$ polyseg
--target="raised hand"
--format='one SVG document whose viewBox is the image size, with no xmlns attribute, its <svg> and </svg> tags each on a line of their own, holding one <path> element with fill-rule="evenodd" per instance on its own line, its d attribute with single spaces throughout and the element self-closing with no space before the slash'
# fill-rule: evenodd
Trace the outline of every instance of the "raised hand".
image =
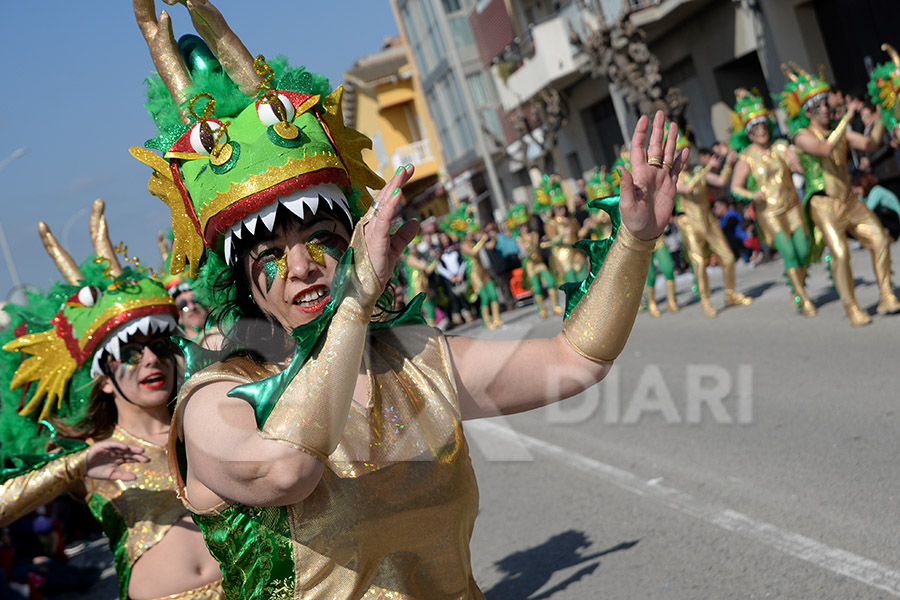
<svg viewBox="0 0 900 600">
<path fill-rule="evenodd" d="M 121 465 L 128 463 L 148 463 L 150 459 L 143 454 L 144 450 L 140 447 L 128 445 L 117 441 L 108 440 L 94 444 L 88 452 L 87 467 L 87 476 L 96 479 L 131 481 L 136 479 L 135 474 L 120 469 Z"/>
<path fill-rule="evenodd" d="M 407 221 L 391 235 L 391 224 L 393 216 L 403 197 L 402 187 L 412 176 L 415 169 L 412 165 L 400 168 L 384 188 L 377 193 L 369 212 L 370 220 L 365 224 L 364 234 L 369 258 L 382 286 L 386 285 L 393 272 L 394 266 L 401 253 L 415 236 L 419 228 L 418 221 Z"/>
<path fill-rule="evenodd" d="M 676 158 L 677 125 L 671 124 L 663 146 L 665 115 L 659 110 L 655 116 L 650 134 L 649 146 L 645 149 L 650 119 L 646 115 L 640 118 L 634 130 L 630 155 L 631 172 L 621 167 L 620 206 L 623 223 L 638 239 L 650 240 L 658 237 L 666 227 L 673 208 L 678 176 L 688 158 L 688 149 L 683 149 Z"/>
</svg>

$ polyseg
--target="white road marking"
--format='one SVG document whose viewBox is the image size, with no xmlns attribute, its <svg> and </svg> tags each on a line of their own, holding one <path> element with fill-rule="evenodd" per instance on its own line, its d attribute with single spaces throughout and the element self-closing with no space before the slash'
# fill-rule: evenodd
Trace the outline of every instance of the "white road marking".
<svg viewBox="0 0 900 600">
<path fill-rule="evenodd" d="M 502 425 L 489 421 L 467 421 L 466 428 L 502 438 L 506 441 L 554 458 L 582 472 L 590 474 L 637 495 L 653 499 L 672 508 L 731 532 L 738 533 L 755 541 L 812 564 L 900 597 L 900 572 L 874 561 L 841 549 L 824 544 L 803 535 L 783 529 L 732 510 L 716 506 L 691 495 L 661 484 L 661 477 L 646 482 L 634 474 L 512 429 L 507 425 Z"/>
</svg>

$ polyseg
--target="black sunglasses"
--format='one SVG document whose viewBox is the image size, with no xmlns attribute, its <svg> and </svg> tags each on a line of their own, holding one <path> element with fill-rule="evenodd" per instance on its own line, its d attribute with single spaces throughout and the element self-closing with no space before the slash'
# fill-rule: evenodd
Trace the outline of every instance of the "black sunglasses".
<svg viewBox="0 0 900 600">
<path fill-rule="evenodd" d="M 130 342 L 120 347 L 120 358 L 118 362 L 132 366 L 136 366 L 140 361 L 143 355 L 145 348 L 149 348 L 156 356 L 162 359 L 171 359 L 174 353 L 174 345 L 168 337 L 156 338 L 147 342 Z"/>
</svg>

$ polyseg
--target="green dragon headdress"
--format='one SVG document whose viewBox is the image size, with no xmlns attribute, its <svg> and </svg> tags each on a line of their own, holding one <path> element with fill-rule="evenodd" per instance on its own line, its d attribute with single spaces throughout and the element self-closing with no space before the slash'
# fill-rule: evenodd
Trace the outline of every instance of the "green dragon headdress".
<svg viewBox="0 0 900 600">
<path fill-rule="evenodd" d="M 586 187 L 586 192 L 588 200 L 595 200 L 613 195 L 613 186 L 611 180 L 611 174 L 606 172 L 606 167 L 602 166 L 594 169 L 592 176 L 587 182 Z M 588 204 L 589 210 L 599 210 Z"/>
<path fill-rule="evenodd" d="M 130 151 L 137 159 L 154 169 L 148 188 L 171 208 L 174 236 L 170 272 L 179 274 L 188 264 L 191 276 L 196 276 L 205 248 L 221 256 L 229 266 L 236 261 L 235 244 L 245 234 L 253 235 L 259 226 L 272 230 L 279 205 L 303 219 L 325 205 L 344 214 L 354 223 L 372 203 L 366 187 L 381 188 L 385 182 L 362 161 L 362 149 L 372 147 L 369 138 L 344 125 L 341 105 L 342 87 L 329 94 L 327 79 L 300 68 L 288 69 L 282 61 L 266 62 L 261 55 L 254 59 L 210 2 L 188 8 L 205 44 L 195 36 L 183 37 L 179 46 L 173 37 L 168 15 L 163 11 L 157 20 L 153 0 L 134 0 L 135 14 L 160 77 L 149 88 L 149 107 L 161 135 Z M 170 96 L 161 101 L 159 90 L 162 83 Z M 164 152 L 162 157 L 147 148 Z"/>
<path fill-rule="evenodd" d="M 515 233 L 518 226 L 524 224 L 528 224 L 530 221 L 530 215 L 527 207 L 523 204 L 513 204 L 511 208 L 508 211 L 506 219 L 506 223 L 511 233 Z"/>
<path fill-rule="evenodd" d="M 776 100 L 780 100 L 780 105 L 787 113 L 787 122 L 791 136 L 801 129 L 809 125 L 809 119 L 804 112 L 822 99 L 827 97 L 830 87 L 824 80 L 824 75 L 820 73 L 818 78 L 801 69 L 795 62 L 789 62 L 788 65 L 782 65 L 782 70 L 788 79 L 784 90 L 779 97 L 773 96 Z"/>
<path fill-rule="evenodd" d="M 556 175 L 551 175 L 548 179 L 548 186 L 549 202 L 552 207 L 562 206 L 567 206 L 567 200 L 564 191 L 563 191 L 560 178 Z"/>
<path fill-rule="evenodd" d="M 91 235 L 96 255 L 79 266 L 59 244 L 46 224 L 41 222 L 39 229 L 45 247 L 66 281 L 56 284 L 45 297 L 35 293 L 28 307 L 9 305 L 4 309 L 11 315 L 13 325 L 4 332 L 4 352 L 0 352 L 0 372 L 10 391 L 23 388 L 16 403 L 6 402 L 15 395 L 5 396 L 0 406 L 4 451 L 12 445 L 14 452 L 43 452 L 43 448 L 35 447 L 34 441 L 39 438 L 37 422 L 53 414 L 68 420 L 78 420 L 87 408 L 87 392 L 92 379 L 102 374 L 101 361 L 107 352 L 119 360 L 121 344 L 137 333 L 177 332 L 177 313 L 174 303 L 162 285 L 144 273 L 147 269 L 138 266 L 123 268 L 118 261 L 116 250 L 124 253 L 127 249 L 113 248 L 109 241 L 102 200 L 94 203 L 90 224 Z"/>
<path fill-rule="evenodd" d="M 883 123 L 887 129 L 893 133 L 900 120 L 900 104 L 897 100 L 900 89 L 900 56 L 892 46 L 886 43 L 881 46 L 882 50 L 888 53 L 891 58 L 891 62 L 880 64 L 872 71 L 868 85 L 868 90 L 872 103 L 882 108 L 881 114 Z"/>
<path fill-rule="evenodd" d="M 735 91 L 736 103 L 731 114 L 732 124 L 732 133 L 730 139 L 730 146 L 737 152 L 744 150 L 751 142 L 748 136 L 750 129 L 760 123 L 768 123 L 770 134 L 774 129 L 774 124 L 769 110 L 765 105 L 761 97 L 745 89 L 740 88 Z"/>
<path fill-rule="evenodd" d="M 534 197 L 533 212 L 538 213 L 542 213 L 551 209 L 551 200 L 550 191 L 551 187 L 549 175 L 544 174 L 541 183 L 535 188 Z"/>
<path fill-rule="evenodd" d="M 478 227 L 475 221 L 473 209 L 465 203 L 461 203 L 459 207 L 443 216 L 439 226 L 441 230 L 449 234 L 460 238 L 469 232 L 477 231 Z"/>
</svg>

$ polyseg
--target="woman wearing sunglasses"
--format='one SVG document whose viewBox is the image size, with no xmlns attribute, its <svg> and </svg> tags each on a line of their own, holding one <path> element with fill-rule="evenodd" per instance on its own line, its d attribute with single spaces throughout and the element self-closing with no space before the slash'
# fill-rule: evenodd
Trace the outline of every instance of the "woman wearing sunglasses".
<svg viewBox="0 0 900 600">
<path fill-rule="evenodd" d="M 16 327 L 7 328 L 0 377 L 5 391 L 0 409 L 0 430 L 3 454 L 43 454 L 48 442 L 53 451 L 17 469 L 4 469 L 0 489 L 0 525 L 6 524 L 66 492 L 84 500 L 109 537 L 119 581 L 120 597 L 141 600 L 160 598 L 219 598 L 220 569 L 205 547 L 201 535 L 176 494 L 169 470 L 165 443 L 179 380 L 178 363 L 171 335 L 178 332 L 175 305 L 162 285 L 135 269 L 121 269 L 106 236 L 102 202 L 97 201 L 90 223 L 97 257 L 77 266 L 42 223 L 40 236 L 68 282 L 55 285 L 45 299 L 35 297 L 28 307 L 6 306 Z"/>
</svg>

